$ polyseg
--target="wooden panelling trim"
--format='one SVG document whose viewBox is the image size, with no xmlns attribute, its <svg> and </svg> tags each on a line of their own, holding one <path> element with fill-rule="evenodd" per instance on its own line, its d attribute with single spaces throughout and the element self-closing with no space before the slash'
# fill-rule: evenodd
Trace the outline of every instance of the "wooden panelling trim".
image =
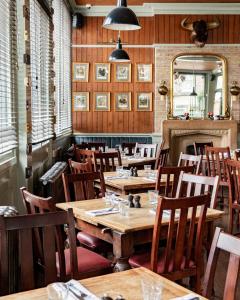
<svg viewBox="0 0 240 300">
<path fill-rule="evenodd" d="M 116 48 L 116 45 L 115 44 L 111 45 L 95 44 L 97 45 L 91 44 L 82 44 L 78 45 L 74 44 L 70 47 L 75 48 Z M 154 45 L 124 45 L 123 47 L 124 49 L 131 48 L 154 48 Z"/>
</svg>

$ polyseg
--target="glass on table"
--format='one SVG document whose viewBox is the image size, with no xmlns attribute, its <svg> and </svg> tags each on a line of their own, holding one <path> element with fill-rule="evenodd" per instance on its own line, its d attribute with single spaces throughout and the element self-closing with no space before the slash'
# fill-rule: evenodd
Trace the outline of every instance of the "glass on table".
<svg viewBox="0 0 240 300">
<path fill-rule="evenodd" d="M 106 193 L 105 191 L 105 198 L 104 196 L 105 203 L 107 206 L 110 205 L 112 205 L 113 201 L 113 199 L 115 196 L 116 195 L 112 192 L 107 191 Z"/>
<path fill-rule="evenodd" d="M 141 158 L 141 154 L 138 152 L 134 154 L 134 158 L 138 159 Z"/>
<path fill-rule="evenodd" d="M 119 201 L 119 211 L 120 215 L 124 216 L 128 216 L 129 214 L 129 208 L 128 203 L 127 203 L 123 201 Z"/>
<path fill-rule="evenodd" d="M 141 280 L 142 293 L 143 299 L 144 300 L 161 300 L 162 298 L 162 291 L 163 289 L 161 284 L 157 284 L 152 282 L 153 281 L 147 280 Z"/>
<path fill-rule="evenodd" d="M 150 177 L 151 173 L 151 165 L 144 165 L 145 176 L 148 178 Z"/>
<path fill-rule="evenodd" d="M 69 288 L 67 284 L 62 282 L 58 282 L 50 284 L 47 286 L 47 290 L 48 300 L 64 300 L 68 298 Z"/>
<path fill-rule="evenodd" d="M 122 176 L 123 174 L 123 166 L 116 166 L 116 170 L 117 176 Z"/>
<path fill-rule="evenodd" d="M 159 195 L 158 190 L 149 190 L 148 193 L 148 199 L 150 204 L 157 204 L 158 198 Z"/>
</svg>

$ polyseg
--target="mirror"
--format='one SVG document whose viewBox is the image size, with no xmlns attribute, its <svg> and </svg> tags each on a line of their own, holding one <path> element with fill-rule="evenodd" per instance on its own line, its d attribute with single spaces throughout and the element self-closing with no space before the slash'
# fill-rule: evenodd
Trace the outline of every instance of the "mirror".
<svg viewBox="0 0 240 300">
<path fill-rule="evenodd" d="M 226 84 L 227 80 L 226 67 L 226 59 L 214 54 L 180 54 L 174 58 L 172 63 L 171 82 L 171 106 L 169 114 L 169 118 L 184 118 L 184 115 L 189 114 L 190 119 L 207 119 L 209 114 L 213 114 L 215 116 L 228 117 L 227 97 L 226 90 L 227 92 Z"/>
</svg>

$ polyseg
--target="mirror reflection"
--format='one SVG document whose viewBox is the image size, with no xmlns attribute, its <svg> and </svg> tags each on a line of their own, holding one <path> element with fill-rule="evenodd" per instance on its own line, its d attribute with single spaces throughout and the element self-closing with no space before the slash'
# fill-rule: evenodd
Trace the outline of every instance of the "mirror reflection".
<svg viewBox="0 0 240 300">
<path fill-rule="evenodd" d="M 215 116 L 224 116 L 226 108 L 225 86 L 226 78 L 225 69 L 226 67 L 225 60 L 221 57 L 214 55 L 206 54 L 208 55 L 200 54 L 191 54 L 186 55 L 181 55 L 175 58 L 172 64 L 172 116 L 180 118 L 189 113 L 190 118 L 207 118 L 209 114 L 213 114 Z"/>
</svg>

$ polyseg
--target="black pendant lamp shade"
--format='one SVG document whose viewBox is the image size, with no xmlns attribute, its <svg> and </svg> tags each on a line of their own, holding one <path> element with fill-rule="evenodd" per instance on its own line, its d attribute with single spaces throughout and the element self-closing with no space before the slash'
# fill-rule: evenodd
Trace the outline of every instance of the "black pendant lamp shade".
<svg viewBox="0 0 240 300">
<path fill-rule="evenodd" d="M 120 37 L 119 36 L 116 49 L 112 52 L 109 58 L 109 61 L 114 62 L 129 62 L 130 60 L 128 53 L 124 50 L 122 49 L 122 45 Z"/>
<path fill-rule="evenodd" d="M 141 28 L 137 17 L 133 11 L 127 7 L 127 0 L 118 0 L 117 5 L 117 7 L 110 12 L 105 19 L 103 23 L 103 27 L 107 29 L 124 31 L 129 30 L 137 30 Z"/>
<path fill-rule="evenodd" d="M 195 90 L 195 87 L 193 87 L 193 89 L 191 93 L 190 92 L 190 96 L 197 96 L 197 94 Z"/>
</svg>

